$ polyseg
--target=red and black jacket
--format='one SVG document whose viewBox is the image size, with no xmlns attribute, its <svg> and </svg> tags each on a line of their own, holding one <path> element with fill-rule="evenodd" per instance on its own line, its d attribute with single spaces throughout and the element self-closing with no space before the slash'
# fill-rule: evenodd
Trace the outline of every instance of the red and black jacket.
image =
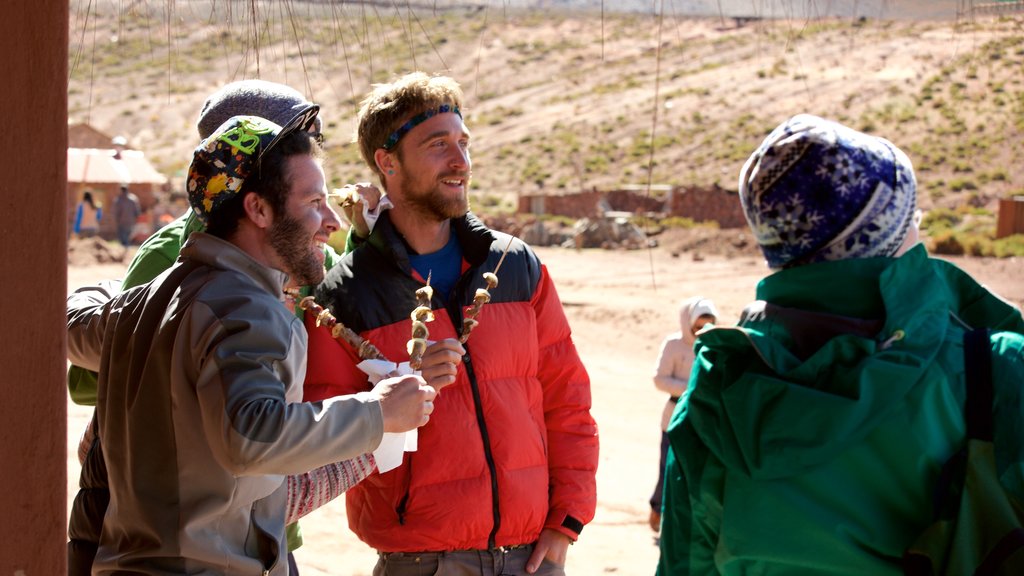
<svg viewBox="0 0 1024 576">
<path fill-rule="evenodd" d="M 402 466 L 383 474 L 375 473 L 346 494 L 349 527 L 366 543 L 383 552 L 483 549 L 534 542 L 543 528 L 557 529 L 575 539 L 596 508 L 597 428 L 590 414 L 590 381 L 575 349 L 561 303 L 545 268 L 526 244 L 514 239 L 499 271 L 499 283 L 478 317 L 456 380 L 438 396 L 430 422 L 419 430 L 419 451 L 406 453 Z M 411 334 L 410 314 L 416 305 L 414 292 L 425 283 L 410 267 L 407 249 L 385 212 L 368 241 L 340 261 L 317 291 L 317 299 L 343 323 L 374 343 L 388 359 L 398 362 L 407 360 L 406 344 Z M 471 214 L 451 221 L 463 253 L 463 272 L 447 301 L 436 292 L 432 303 L 436 319 L 428 324 L 431 340 L 458 337 L 464 308 L 470 305 L 477 288 L 485 287 L 481 273 L 493 271 L 511 238 L 489 229 Z M 355 365 L 360 361 L 353 349 L 309 324 L 309 359 L 305 395 L 308 401 L 370 389 L 365 376 Z"/>
</svg>

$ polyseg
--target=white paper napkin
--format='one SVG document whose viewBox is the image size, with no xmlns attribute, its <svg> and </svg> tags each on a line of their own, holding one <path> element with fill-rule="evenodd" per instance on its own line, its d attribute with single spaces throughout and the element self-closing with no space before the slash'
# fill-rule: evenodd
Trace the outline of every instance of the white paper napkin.
<svg viewBox="0 0 1024 576">
<path fill-rule="evenodd" d="M 412 452 L 417 450 L 418 438 L 417 429 L 402 433 L 384 433 L 380 445 L 373 453 L 379 473 L 383 473 L 391 470 L 402 464 L 404 452 Z M 371 359 L 360 362 L 357 366 L 367 374 L 369 381 L 375 386 L 390 373 L 396 372 L 400 375 L 416 373 L 410 368 L 408 361 L 398 364 L 389 361 Z"/>
</svg>

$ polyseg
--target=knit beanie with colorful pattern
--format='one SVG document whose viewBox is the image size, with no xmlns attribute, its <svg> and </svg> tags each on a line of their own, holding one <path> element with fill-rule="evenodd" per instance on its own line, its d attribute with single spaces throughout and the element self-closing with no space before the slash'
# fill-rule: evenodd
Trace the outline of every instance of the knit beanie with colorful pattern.
<svg viewBox="0 0 1024 576">
<path fill-rule="evenodd" d="M 793 117 L 772 131 L 743 166 L 739 181 L 739 194 L 746 217 L 770 267 L 776 269 L 820 261 L 895 255 L 903 243 L 913 220 L 916 207 L 916 181 L 911 163 L 905 154 L 888 141 L 812 115 L 802 114 Z"/>
</svg>

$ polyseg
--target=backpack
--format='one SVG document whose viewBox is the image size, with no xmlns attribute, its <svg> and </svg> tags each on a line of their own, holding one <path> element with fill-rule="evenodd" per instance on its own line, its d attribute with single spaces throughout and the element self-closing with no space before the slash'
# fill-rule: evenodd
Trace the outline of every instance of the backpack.
<svg viewBox="0 0 1024 576">
<path fill-rule="evenodd" d="M 906 551 L 903 558 L 904 575 L 911 576 L 1024 575 L 1024 514 L 1007 495 L 998 480 L 994 456 L 992 422 L 993 391 L 989 334 L 987 329 L 976 329 L 964 333 L 966 385 L 965 415 L 967 430 L 965 445 L 947 461 L 943 467 L 933 495 L 933 520 Z"/>
</svg>

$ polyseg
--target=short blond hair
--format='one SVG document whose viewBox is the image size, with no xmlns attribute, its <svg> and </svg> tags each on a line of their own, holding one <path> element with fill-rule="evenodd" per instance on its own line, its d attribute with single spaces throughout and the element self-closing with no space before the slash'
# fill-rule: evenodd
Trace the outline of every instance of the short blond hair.
<svg viewBox="0 0 1024 576">
<path fill-rule="evenodd" d="M 364 161 L 383 180 L 383 174 L 375 162 L 374 155 L 377 150 L 385 147 L 388 138 L 408 120 L 426 111 L 447 104 L 461 108 L 463 96 L 462 87 L 453 79 L 446 76 L 431 76 L 422 72 L 414 72 L 405 75 L 390 83 L 374 85 L 373 90 L 362 102 L 357 118 L 357 127 L 354 137 Z"/>
</svg>

